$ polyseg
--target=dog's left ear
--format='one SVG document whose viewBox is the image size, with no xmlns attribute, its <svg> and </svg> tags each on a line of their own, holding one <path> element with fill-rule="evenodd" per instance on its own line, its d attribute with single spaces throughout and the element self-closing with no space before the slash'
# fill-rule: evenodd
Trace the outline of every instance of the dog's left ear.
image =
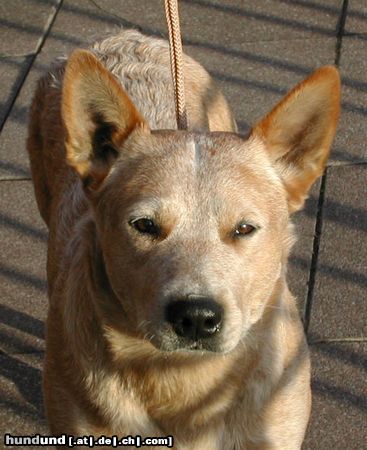
<svg viewBox="0 0 367 450">
<path fill-rule="evenodd" d="M 280 174 L 286 187 L 288 194 L 289 211 L 293 212 L 302 208 L 308 192 L 314 181 L 322 174 L 328 158 L 331 144 L 334 137 L 340 112 L 340 79 L 338 71 L 334 66 L 326 66 L 318 70 L 297 86 L 264 118 L 253 128 L 251 135 L 261 139 L 265 144 L 272 160 Z"/>
<path fill-rule="evenodd" d="M 76 169 L 88 191 L 96 190 L 109 172 L 113 163 L 118 155 L 120 146 L 133 130 L 139 127 L 148 128 L 127 94 L 115 78 L 105 68 L 92 53 L 84 50 L 76 50 L 70 57 L 66 66 L 63 83 L 62 98 L 62 115 L 67 133 L 66 149 L 68 162 Z"/>
</svg>

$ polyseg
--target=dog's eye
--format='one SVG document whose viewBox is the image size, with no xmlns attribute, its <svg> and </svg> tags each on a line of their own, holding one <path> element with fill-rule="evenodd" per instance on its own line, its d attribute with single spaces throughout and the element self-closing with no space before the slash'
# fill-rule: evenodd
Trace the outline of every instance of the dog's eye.
<svg viewBox="0 0 367 450">
<path fill-rule="evenodd" d="M 239 237 L 251 234 L 252 233 L 256 230 L 256 227 L 250 224 L 246 223 L 240 223 L 237 227 L 234 232 L 235 237 Z"/>
<path fill-rule="evenodd" d="M 159 228 L 157 224 L 151 219 L 147 218 L 138 218 L 140 219 L 135 219 L 131 221 L 130 220 L 130 225 L 136 229 L 139 233 L 146 234 L 156 237 L 159 235 Z"/>
</svg>

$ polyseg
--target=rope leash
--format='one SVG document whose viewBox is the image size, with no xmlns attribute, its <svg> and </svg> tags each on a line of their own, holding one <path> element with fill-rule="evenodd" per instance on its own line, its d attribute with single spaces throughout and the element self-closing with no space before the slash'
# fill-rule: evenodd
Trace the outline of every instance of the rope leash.
<svg viewBox="0 0 367 450">
<path fill-rule="evenodd" d="M 173 81 L 175 102 L 177 126 L 178 130 L 187 130 L 188 126 L 185 98 L 182 50 L 182 45 L 180 27 L 178 9 L 178 0 L 165 0 L 165 10 L 169 37 L 170 57 L 172 77 Z"/>
</svg>

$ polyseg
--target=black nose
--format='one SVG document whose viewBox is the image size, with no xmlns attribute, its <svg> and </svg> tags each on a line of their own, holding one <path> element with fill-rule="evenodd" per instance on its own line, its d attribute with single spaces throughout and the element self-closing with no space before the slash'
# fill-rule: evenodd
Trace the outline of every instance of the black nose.
<svg viewBox="0 0 367 450">
<path fill-rule="evenodd" d="M 166 308 L 166 319 L 172 326 L 177 335 L 190 339 L 195 341 L 199 339 L 211 337 L 220 331 L 222 322 L 223 310 L 222 306 L 211 299 L 203 297 L 196 299 L 192 298 L 185 300 L 174 300 L 169 303 Z"/>
</svg>

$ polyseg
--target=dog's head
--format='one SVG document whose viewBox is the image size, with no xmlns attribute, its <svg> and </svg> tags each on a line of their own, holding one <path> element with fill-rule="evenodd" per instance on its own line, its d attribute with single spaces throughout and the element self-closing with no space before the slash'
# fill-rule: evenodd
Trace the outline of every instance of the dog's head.
<svg viewBox="0 0 367 450">
<path fill-rule="evenodd" d="M 312 184 L 323 172 L 338 120 L 340 83 L 337 69 L 325 67 L 317 71 L 294 89 L 262 120 L 255 126 L 247 138 L 231 133 L 198 133 L 171 131 L 151 131 L 126 93 L 112 75 L 89 52 L 77 51 L 70 58 L 64 78 L 62 112 L 68 136 L 67 147 L 68 160 L 79 174 L 92 205 L 107 278 L 113 293 L 121 305 L 121 324 L 129 323 L 129 331 L 161 350 L 200 350 L 226 353 L 234 349 L 255 323 L 262 319 L 267 306 L 279 296 L 283 287 L 285 265 L 292 238 L 289 214 L 301 208 Z"/>
</svg>

